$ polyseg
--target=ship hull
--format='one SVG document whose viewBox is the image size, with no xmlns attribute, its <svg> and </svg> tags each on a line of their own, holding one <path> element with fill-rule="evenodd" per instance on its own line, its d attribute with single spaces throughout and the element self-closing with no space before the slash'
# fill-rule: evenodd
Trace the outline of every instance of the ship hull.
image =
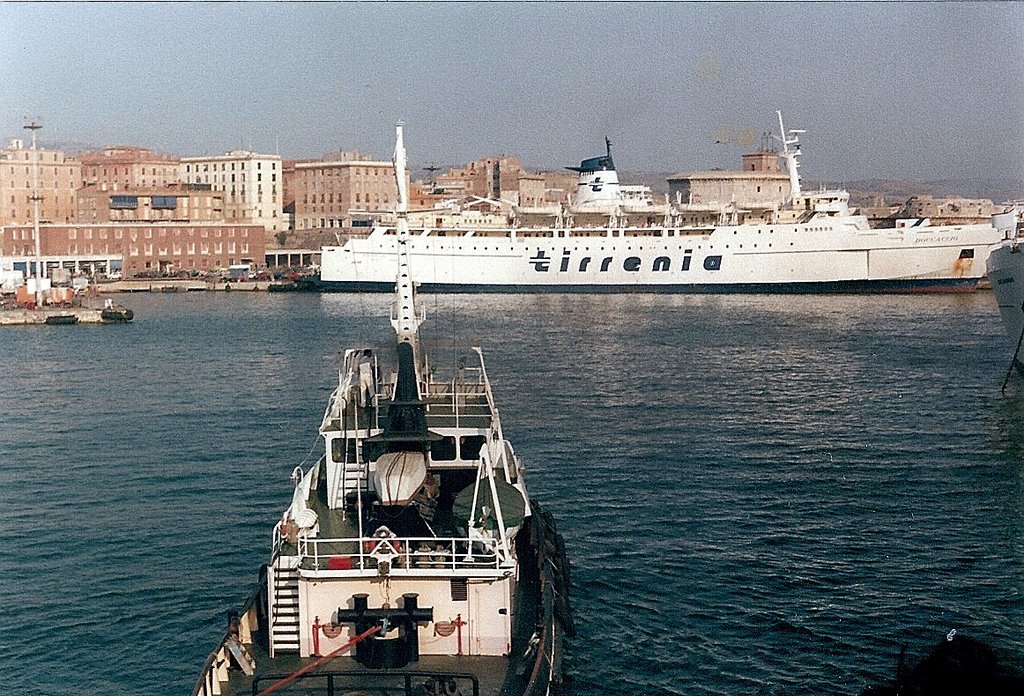
<svg viewBox="0 0 1024 696">
<path fill-rule="evenodd" d="M 700 235 L 691 230 L 662 228 L 601 231 L 480 231 L 472 233 L 431 230 L 413 237 L 410 242 L 411 267 L 420 289 L 427 292 L 606 293 L 655 292 L 678 293 L 872 293 L 969 292 L 985 273 L 985 258 L 1002 236 L 990 225 L 946 227 L 911 227 L 881 230 L 859 229 L 832 223 L 820 226 L 785 225 L 721 227 Z M 379 228 L 368 237 L 348 240 L 344 246 L 323 247 L 320 286 L 323 291 L 392 291 L 396 237 Z"/>
<path fill-rule="evenodd" d="M 496 294 L 562 293 L 573 294 L 683 293 L 696 294 L 863 294 L 883 293 L 898 294 L 931 293 L 968 293 L 977 290 L 979 278 L 946 278 L 942 279 L 890 280 L 860 280 L 787 283 L 660 284 L 523 284 L 447 283 L 443 282 L 418 284 L 418 289 L 425 293 Z M 320 290 L 324 292 L 393 292 L 393 283 L 362 281 L 321 281 Z"/>
<path fill-rule="evenodd" d="M 1021 246 L 1019 240 L 1010 240 L 994 249 L 988 259 L 988 274 L 1006 332 L 1008 342 L 1012 344 L 1011 349 L 1016 347 L 1024 330 L 1024 250 Z"/>
</svg>

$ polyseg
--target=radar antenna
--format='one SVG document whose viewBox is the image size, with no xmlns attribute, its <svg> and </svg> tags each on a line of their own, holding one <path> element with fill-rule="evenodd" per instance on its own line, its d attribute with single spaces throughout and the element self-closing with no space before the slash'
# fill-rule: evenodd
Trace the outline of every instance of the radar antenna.
<svg viewBox="0 0 1024 696">
<path fill-rule="evenodd" d="M 782 144 L 783 150 L 782 155 L 786 162 L 791 186 L 790 201 L 801 193 L 800 179 L 798 171 L 799 167 L 798 158 L 800 154 L 799 135 L 807 131 L 800 129 L 793 129 L 787 132 L 784 127 L 781 111 L 777 110 L 780 132 L 779 140 Z"/>
</svg>

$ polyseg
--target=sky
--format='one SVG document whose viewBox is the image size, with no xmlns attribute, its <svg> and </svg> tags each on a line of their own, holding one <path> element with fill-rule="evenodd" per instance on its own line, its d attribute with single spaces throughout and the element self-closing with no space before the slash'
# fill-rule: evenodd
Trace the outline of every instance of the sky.
<svg viewBox="0 0 1024 696">
<path fill-rule="evenodd" d="M 0 138 L 22 137 L 29 118 L 42 122 L 41 141 L 98 147 L 127 143 L 181 156 L 216 154 L 239 148 L 297 158 L 350 149 L 390 160 L 396 120 L 403 120 L 410 163 L 456 164 L 496 154 L 517 155 L 531 168 L 558 168 L 603 153 L 605 136 L 612 141 L 616 164 L 623 170 L 674 172 L 739 167 L 739 156 L 765 131 L 778 132 L 777 109 L 782 111 L 786 127 L 804 129 L 801 174 L 812 180 L 992 178 L 1024 179 L 1024 3 L 595 3 L 0 3 Z"/>
</svg>

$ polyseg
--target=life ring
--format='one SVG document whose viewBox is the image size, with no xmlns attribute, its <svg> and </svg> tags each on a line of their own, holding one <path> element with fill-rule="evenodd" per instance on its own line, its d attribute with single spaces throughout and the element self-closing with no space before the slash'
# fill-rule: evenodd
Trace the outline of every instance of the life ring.
<svg viewBox="0 0 1024 696">
<path fill-rule="evenodd" d="M 370 554 L 381 552 L 390 555 L 401 555 L 402 551 L 402 545 L 401 541 L 392 537 L 393 538 L 383 538 L 376 540 L 371 540 L 364 542 L 363 548 L 365 553 Z M 388 554 L 388 548 L 392 553 Z M 386 547 L 382 546 L 384 543 Z"/>
<path fill-rule="evenodd" d="M 340 635 L 344 627 L 340 624 L 329 623 L 321 625 L 322 631 L 326 638 L 335 639 Z"/>
</svg>

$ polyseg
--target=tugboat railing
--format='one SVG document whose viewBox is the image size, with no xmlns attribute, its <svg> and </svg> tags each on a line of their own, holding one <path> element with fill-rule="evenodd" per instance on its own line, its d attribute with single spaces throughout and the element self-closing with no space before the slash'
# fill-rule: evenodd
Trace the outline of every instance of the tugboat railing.
<svg viewBox="0 0 1024 696">
<path fill-rule="evenodd" d="M 296 553 L 300 569 L 322 571 L 384 572 L 394 575 L 418 575 L 440 570 L 456 572 L 508 569 L 514 565 L 514 559 L 504 551 L 498 537 L 405 537 L 381 538 L 377 537 L 319 538 L 300 535 L 297 540 Z M 275 542 L 278 535 L 275 529 Z"/>
<path fill-rule="evenodd" d="M 423 683 L 424 679 L 437 686 L 430 693 L 458 693 L 467 696 L 479 696 L 480 692 L 479 678 L 474 674 L 470 673 L 404 669 L 400 672 L 389 673 L 376 670 L 320 671 L 300 676 L 302 693 L 320 693 L 329 695 L 339 693 L 365 693 L 361 691 L 350 691 L 360 687 L 369 679 L 377 686 L 386 687 L 386 693 L 406 696 L 427 693 Z M 250 693 L 256 696 L 268 692 L 260 691 L 266 683 L 273 683 L 286 675 L 272 674 L 257 676 L 253 681 Z M 317 686 L 305 682 L 318 682 Z"/>
</svg>

